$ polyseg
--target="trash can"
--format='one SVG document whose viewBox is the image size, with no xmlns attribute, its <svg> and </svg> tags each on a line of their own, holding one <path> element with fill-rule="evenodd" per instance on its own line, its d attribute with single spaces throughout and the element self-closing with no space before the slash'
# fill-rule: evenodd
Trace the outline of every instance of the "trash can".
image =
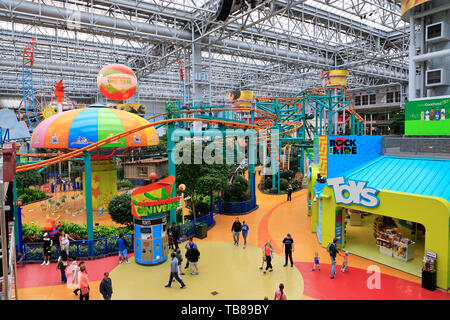
<svg viewBox="0 0 450 320">
<path fill-rule="evenodd" d="M 203 223 L 195 223 L 195 237 L 202 239 L 206 237 L 207 235 L 207 225 Z"/>
<path fill-rule="evenodd" d="M 422 273 L 422 287 L 428 290 L 434 291 L 436 288 L 436 271 L 431 271 L 423 270 Z"/>
</svg>

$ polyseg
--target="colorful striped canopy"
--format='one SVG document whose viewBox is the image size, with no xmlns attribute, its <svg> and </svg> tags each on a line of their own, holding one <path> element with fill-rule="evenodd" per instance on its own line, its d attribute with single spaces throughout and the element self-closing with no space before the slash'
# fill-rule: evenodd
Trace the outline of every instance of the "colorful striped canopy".
<svg viewBox="0 0 450 320">
<path fill-rule="evenodd" d="M 34 131 L 31 140 L 31 144 L 33 148 L 63 149 L 82 148 L 112 136 L 149 123 L 143 118 L 128 112 L 116 109 L 104 108 L 94 107 L 73 110 L 57 114 L 41 122 Z M 108 148 L 145 147 L 143 146 L 157 145 L 159 141 L 156 131 L 153 127 L 142 130 L 101 147 L 102 148 Z"/>
</svg>

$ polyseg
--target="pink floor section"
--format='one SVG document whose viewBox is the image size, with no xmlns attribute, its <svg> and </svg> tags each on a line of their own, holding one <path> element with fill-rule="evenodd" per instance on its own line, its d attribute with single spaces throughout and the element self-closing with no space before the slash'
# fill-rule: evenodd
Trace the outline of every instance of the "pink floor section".
<svg viewBox="0 0 450 320">
<path fill-rule="evenodd" d="M 56 263 L 52 263 L 47 266 L 42 266 L 39 264 L 28 264 L 24 267 L 17 267 L 17 271 L 18 275 L 17 279 L 19 288 L 25 288 L 60 285 L 61 283 L 61 275 L 60 271 L 56 269 Z M 98 281 L 102 279 L 104 272 L 110 272 L 119 264 L 118 255 L 96 260 L 87 260 L 85 261 L 90 281 Z M 132 255 L 128 255 L 130 258 Z"/>
<path fill-rule="evenodd" d="M 430 291 L 422 288 L 420 284 L 384 274 L 380 274 L 380 289 L 369 289 L 367 285 L 367 280 L 374 273 L 367 273 L 367 271 L 362 269 L 349 267 L 344 274 L 340 270 L 340 265 L 336 266 L 336 274 L 334 279 L 330 279 L 331 264 L 321 263 L 321 271 L 312 271 L 313 263 L 294 262 L 295 266 L 300 270 L 304 281 L 304 295 L 321 300 L 414 300 L 418 299 L 423 300 L 450 300 L 450 294 L 440 290 Z"/>
</svg>

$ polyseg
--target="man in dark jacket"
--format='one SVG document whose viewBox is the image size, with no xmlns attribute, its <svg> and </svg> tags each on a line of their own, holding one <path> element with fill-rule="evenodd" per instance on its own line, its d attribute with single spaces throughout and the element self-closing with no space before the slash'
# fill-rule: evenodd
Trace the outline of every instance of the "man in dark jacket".
<svg viewBox="0 0 450 320">
<path fill-rule="evenodd" d="M 173 238 L 173 243 L 175 247 L 174 251 L 176 251 L 178 248 L 178 240 L 180 236 L 180 230 L 178 226 L 173 221 L 172 226 L 170 232 Z"/>
<path fill-rule="evenodd" d="M 333 239 L 333 243 L 331 243 L 329 247 L 329 251 L 331 262 L 331 274 L 330 278 L 333 279 L 334 279 L 335 274 L 336 260 L 336 256 L 338 253 L 337 244 L 338 240 L 339 239 L 335 238 Z"/>
<path fill-rule="evenodd" d="M 107 272 L 104 273 L 104 277 L 102 280 L 100 284 L 100 292 L 105 300 L 111 300 L 112 292 L 113 294 L 112 286 L 112 282 L 110 278 L 109 277 L 109 273 Z"/>
<path fill-rule="evenodd" d="M 242 226 L 240 222 L 238 216 L 233 224 L 231 230 L 233 233 L 233 237 L 234 243 L 235 245 L 239 245 L 239 235 L 241 231 Z"/>
<path fill-rule="evenodd" d="M 197 247 L 190 247 L 187 251 L 185 256 L 189 262 L 189 263 L 191 270 L 191 275 L 195 275 L 199 273 L 198 270 L 198 261 L 200 257 L 200 253 Z M 195 274 L 194 272 L 195 270 Z"/>
</svg>

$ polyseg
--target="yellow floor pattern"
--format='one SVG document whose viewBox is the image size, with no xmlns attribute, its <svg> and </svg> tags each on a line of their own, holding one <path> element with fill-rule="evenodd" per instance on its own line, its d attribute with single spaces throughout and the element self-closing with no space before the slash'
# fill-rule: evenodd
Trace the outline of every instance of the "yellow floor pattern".
<svg viewBox="0 0 450 320">
<path fill-rule="evenodd" d="M 290 299 L 301 299 L 304 288 L 302 277 L 297 268 L 281 267 L 284 262 L 283 257 L 275 254 L 273 261 L 274 271 L 265 274 L 258 268 L 261 264 L 261 249 L 250 246 L 245 249 L 235 246 L 231 243 L 219 242 L 199 242 L 198 247 L 201 254 L 199 262 L 199 275 L 189 275 L 188 269 L 184 270 L 186 274 L 182 278 L 187 287 L 181 291 L 179 282 L 174 281 L 171 288 L 165 288 L 169 278 L 169 262 L 154 266 L 146 266 L 138 265 L 131 258 L 132 264 L 121 264 L 110 273 L 111 278 L 114 279 L 114 290 L 113 299 L 130 300 L 189 300 L 193 299 L 212 300 L 262 300 L 266 295 L 271 301 L 280 283 L 284 283 L 286 296 Z M 213 296 L 212 292 L 219 293 Z"/>
</svg>

